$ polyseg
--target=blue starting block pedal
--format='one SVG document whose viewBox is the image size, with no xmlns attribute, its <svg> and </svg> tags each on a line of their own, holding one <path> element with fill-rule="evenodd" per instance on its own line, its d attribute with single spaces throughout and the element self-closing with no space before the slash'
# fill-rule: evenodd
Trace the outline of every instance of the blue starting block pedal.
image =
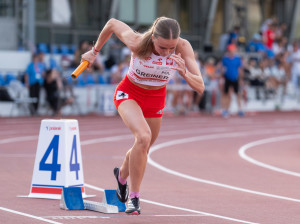
<svg viewBox="0 0 300 224">
<path fill-rule="evenodd" d="M 62 190 L 62 192 L 60 204 L 60 208 L 67 210 L 83 210 L 85 209 L 84 205 L 83 200 L 81 189 L 80 187 L 73 187 L 65 188 L 65 186 Z"/>
<path fill-rule="evenodd" d="M 77 187 L 67 187 L 69 188 L 64 187 L 62 191 L 61 199 L 60 204 L 60 208 L 66 210 L 85 210 L 83 209 L 95 211 L 103 213 L 118 213 L 119 211 L 118 206 L 112 205 L 105 202 L 97 202 L 93 201 L 83 200 L 81 190 L 81 188 Z M 103 201 L 106 200 L 106 196 L 104 196 Z"/>
<path fill-rule="evenodd" d="M 116 190 L 104 190 L 104 196 L 102 202 L 107 204 L 117 206 L 119 211 L 120 212 L 124 212 L 126 210 L 126 206 L 125 203 L 120 202 L 118 198 L 117 199 L 117 195 Z"/>
</svg>

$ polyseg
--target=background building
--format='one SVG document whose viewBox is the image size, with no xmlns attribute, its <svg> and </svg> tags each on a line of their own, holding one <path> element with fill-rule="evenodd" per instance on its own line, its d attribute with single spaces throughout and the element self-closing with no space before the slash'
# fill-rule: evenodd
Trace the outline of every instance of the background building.
<svg viewBox="0 0 300 224">
<path fill-rule="evenodd" d="M 0 42 L 0 49 L 4 50 L 31 49 L 39 43 L 46 43 L 54 52 L 56 49 L 56 45 L 65 44 L 71 47 L 77 46 L 80 41 L 85 40 L 91 41 L 96 39 L 100 30 L 104 25 L 108 19 L 112 17 L 117 18 L 127 23 L 135 29 L 141 31 L 150 25 L 157 16 L 166 16 L 174 18 L 180 22 L 182 29 L 182 35 L 190 41 L 195 49 L 217 50 L 220 36 L 224 33 L 228 32 L 236 25 L 241 27 L 240 33 L 248 40 L 255 33 L 266 19 L 276 15 L 278 21 L 288 24 L 287 31 L 287 37 L 291 40 L 300 36 L 300 25 L 298 16 L 299 8 L 299 1 L 295 0 L 224 0 L 220 1 L 216 0 L 0 0 L 0 27 L 1 31 Z"/>
</svg>

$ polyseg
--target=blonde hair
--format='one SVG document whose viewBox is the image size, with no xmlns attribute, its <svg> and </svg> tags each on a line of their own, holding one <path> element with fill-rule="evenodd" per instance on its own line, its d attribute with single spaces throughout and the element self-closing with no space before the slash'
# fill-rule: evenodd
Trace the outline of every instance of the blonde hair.
<svg viewBox="0 0 300 224">
<path fill-rule="evenodd" d="M 154 49 L 152 38 L 152 34 L 155 38 L 161 37 L 165 39 L 176 39 L 179 37 L 180 33 L 180 27 L 179 23 L 175 20 L 170 18 L 164 17 L 160 17 L 155 20 L 150 28 L 144 33 L 141 41 L 138 47 L 138 49 L 136 53 L 138 58 L 144 59 L 149 56 L 150 56 Z"/>
</svg>

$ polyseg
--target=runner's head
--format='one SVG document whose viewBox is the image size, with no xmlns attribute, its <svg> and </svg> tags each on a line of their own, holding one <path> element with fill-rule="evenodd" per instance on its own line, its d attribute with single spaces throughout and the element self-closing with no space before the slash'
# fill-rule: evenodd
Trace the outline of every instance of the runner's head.
<svg viewBox="0 0 300 224">
<path fill-rule="evenodd" d="M 177 21 L 173 19 L 165 17 L 158 17 L 154 22 L 147 32 L 144 34 L 137 53 L 138 57 L 143 58 L 148 57 L 153 52 L 162 56 L 166 56 L 174 51 L 178 42 L 180 33 L 180 27 Z"/>
</svg>

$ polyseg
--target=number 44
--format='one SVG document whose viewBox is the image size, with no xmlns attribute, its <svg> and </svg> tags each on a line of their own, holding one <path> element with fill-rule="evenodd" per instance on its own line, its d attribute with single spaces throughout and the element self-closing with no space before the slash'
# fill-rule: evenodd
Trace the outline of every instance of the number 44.
<svg viewBox="0 0 300 224">
<path fill-rule="evenodd" d="M 46 151 L 39 164 L 39 170 L 44 171 L 50 171 L 51 173 L 51 180 L 56 180 L 57 176 L 57 172 L 61 172 L 61 164 L 58 164 L 58 160 L 59 140 L 59 135 L 54 135 L 54 136 Z M 76 180 L 78 180 L 78 173 L 80 169 L 80 165 L 78 162 L 77 156 L 77 152 L 76 135 L 74 135 L 73 139 L 72 148 L 71 152 L 69 165 L 71 173 L 73 171 L 77 172 L 76 173 Z M 52 163 L 46 163 L 47 159 L 52 151 Z M 71 163 L 73 162 L 73 155 L 74 157 L 75 163 Z"/>
</svg>

